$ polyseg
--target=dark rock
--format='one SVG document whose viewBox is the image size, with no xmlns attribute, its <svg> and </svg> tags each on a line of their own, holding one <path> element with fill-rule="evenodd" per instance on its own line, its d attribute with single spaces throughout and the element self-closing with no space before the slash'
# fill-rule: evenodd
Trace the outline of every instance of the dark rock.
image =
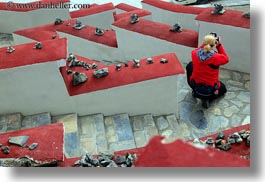
<svg viewBox="0 0 265 182">
<path fill-rule="evenodd" d="M 75 59 L 72 59 L 68 65 L 70 67 L 77 66 L 79 61 Z"/>
<path fill-rule="evenodd" d="M 239 134 L 243 139 L 247 139 L 248 136 L 250 136 L 250 131 L 242 130 L 239 132 Z"/>
<path fill-rule="evenodd" d="M 249 146 L 250 146 L 250 136 L 248 136 L 246 141 L 246 145 Z"/>
<path fill-rule="evenodd" d="M 140 60 L 136 59 L 133 59 L 133 61 L 134 65 L 132 66 L 139 68 L 140 66 Z"/>
<path fill-rule="evenodd" d="M 87 153 L 85 156 L 85 161 L 91 163 L 92 163 L 93 159 L 94 159 L 92 154 Z"/>
<path fill-rule="evenodd" d="M 170 31 L 175 32 L 182 32 L 182 27 L 178 24 L 180 23 L 175 23 L 177 24 L 174 24 L 172 28 L 171 27 Z"/>
<path fill-rule="evenodd" d="M 236 133 L 232 134 L 232 137 L 235 139 L 236 143 L 241 143 L 243 140 L 239 134 L 238 132 L 234 132 Z"/>
<path fill-rule="evenodd" d="M 214 9 L 211 13 L 211 14 L 216 15 L 217 14 L 221 15 L 224 14 L 225 10 L 223 9 L 224 7 L 220 4 L 214 4 Z"/>
<path fill-rule="evenodd" d="M 100 36 L 104 35 L 104 31 L 101 29 L 97 27 L 96 26 L 95 35 L 99 35 Z"/>
<path fill-rule="evenodd" d="M 225 137 L 225 135 L 221 132 L 220 131 L 216 137 L 216 140 L 220 139 L 224 139 Z"/>
<path fill-rule="evenodd" d="M 234 137 L 231 136 L 233 135 L 229 135 L 227 139 L 228 143 L 232 144 L 236 143 L 236 141 Z"/>
<path fill-rule="evenodd" d="M 68 62 L 72 62 L 71 61 L 76 59 L 77 58 L 73 55 L 75 54 L 70 53 L 67 59 Z"/>
<path fill-rule="evenodd" d="M 118 164 L 126 163 L 126 157 L 124 156 L 116 156 L 114 161 Z"/>
<path fill-rule="evenodd" d="M 2 150 L 5 154 L 9 154 L 10 152 L 10 150 L 8 146 L 2 146 L 1 150 L 2 148 Z"/>
<path fill-rule="evenodd" d="M 92 63 L 92 69 L 96 69 L 97 70 L 98 69 L 98 65 L 94 63 Z"/>
<path fill-rule="evenodd" d="M 222 139 L 219 139 L 215 141 L 216 145 L 221 145 L 222 141 Z"/>
<path fill-rule="evenodd" d="M 125 67 L 128 67 L 128 63 L 124 63 Z"/>
<path fill-rule="evenodd" d="M 50 38 L 54 39 L 58 36 L 54 35 Z"/>
<path fill-rule="evenodd" d="M 231 145 L 228 143 L 225 145 L 218 145 L 217 148 L 221 150 L 227 151 L 231 149 Z"/>
<path fill-rule="evenodd" d="M 38 143 L 32 143 L 29 147 L 30 150 L 34 150 L 36 147 L 37 149 Z"/>
<path fill-rule="evenodd" d="M 0 147 L 2 147 L 2 144 L 0 142 Z"/>
<path fill-rule="evenodd" d="M 104 77 L 108 75 L 108 68 L 102 68 L 102 69 L 94 71 L 94 77 L 99 78 Z"/>
<path fill-rule="evenodd" d="M 94 166 L 99 166 L 99 160 L 95 158 L 93 158 L 90 163 Z"/>
<path fill-rule="evenodd" d="M 63 23 L 64 21 L 59 18 L 56 18 L 55 23 L 54 21 L 54 25 L 64 24 Z"/>
<path fill-rule="evenodd" d="M 209 139 L 208 137 L 205 143 L 210 146 L 213 147 L 215 147 L 215 144 L 214 139 L 210 137 Z"/>
<path fill-rule="evenodd" d="M 130 19 L 130 23 L 133 24 L 138 22 L 139 20 L 139 19 L 138 15 L 134 13 L 135 14 L 131 14 Z"/>
<path fill-rule="evenodd" d="M 243 14 L 243 17 L 248 18 L 250 18 L 250 12 L 247 12 Z"/>
<path fill-rule="evenodd" d="M 164 58 L 161 58 L 160 63 L 164 64 L 169 62 L 168 61 L 168 60 Z"/>
<path fill-rule="evenodd" d="M 104 167 L 107 167 L 112 161 L 113 160 L 105 159 L 107 160 L 103 160 L 99 162 L 100 165 Z"/>
<path fill-rule="evenodd" d="M 118 165 L 113 161 L 112 161 L 109 163 L 110 164 L 105 167 L 118 167 Z"/>
<path fill-rule="evenodd" d="M 86 25 L 82 25 L 81 21 L 79 21 L 77 20 L 75 25 L 73 27 L 74 29 L 79 30 L 83 29 L 85 26 Z"/>
<path fill-rule="evenodd" d="M 37 42 L 35 46 L 35 49 L 42 49 L 42 47 L 43 47 L 41 42 Z"/>
<path fill-rule="evenodd" d="M 121 64 L 117 64 L 116 66 L 116 70 L 119 71 L 121 70 L 122 66 Z"/>
<path fill-rule="evenodd" d="M 154 62 L 152 58 L 147 58 L 147 64 L 153 64 Z"/>
<path fill-rule="evenodd" d="M 114 154 L 110 153 L 104 153 L 100 152 L 98 156 L 104 158 L 104 159 L 108 159 L 112 160 L 114 156 Z"/>
<path fill-rule="evenodd" d="M 67 74 L 72 74 L 74 72 L 71 70 L 66 70 Z"/>
<path fill-rule="evenodd" d="M 72 82 L 73 86 L 75 86 L 85 82 L 88 80 L 87 76 L 83 73 L 75 72 L 73 75 L 73 81 Z"/>
<path fill-rule="evenodd" d="M 8 46 L 7 49 L 7 53 L 11 53 L 15 51 L 15 48 L 11 46 Z"/>
<path fill-rule="evenodd" d="M 9 143 L 12 144 L 19 145 L 20 146 L 24 146 L 26 143 L 29 137 L 30 136 L 17 136 L 15 137 L 10 137 L 9 139 Z"/>
</svg>

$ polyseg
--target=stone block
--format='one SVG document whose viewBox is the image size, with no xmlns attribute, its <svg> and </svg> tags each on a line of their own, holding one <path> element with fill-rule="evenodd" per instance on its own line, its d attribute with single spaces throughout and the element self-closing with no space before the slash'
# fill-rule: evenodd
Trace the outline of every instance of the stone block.
<svg viewBox="0 0 265 182">
<path fill-rule="evenodd" d="M 65 154 L 67 158 L 71 158 L 80 156 L 80 152 L 79 141 L 78 133 L 76 132 L 72 132 L 68 133 L 65 133 L 64 136 L 64 142 Z"/>
<path fill-rule="evenodd" d="M 75 113 L 71 113 L 73 114 L 67 114 L 63 115 L 55 116 L 52 118 L 52 122 L 55 123 L 59 122 L 64 123 L 65 133 L 77 132 L 78 130 L 77 119 L 78 121 L 77 116 L 77 114 Z"/>
</svg>

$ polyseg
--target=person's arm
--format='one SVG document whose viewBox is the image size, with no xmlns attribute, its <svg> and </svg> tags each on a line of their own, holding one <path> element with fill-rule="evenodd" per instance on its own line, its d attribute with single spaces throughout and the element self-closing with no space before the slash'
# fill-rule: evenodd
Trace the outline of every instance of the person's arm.
<svg viewBox="0 0 265 182">
<path fill-rule="evenodd" d="M 221 38 L 219 36 L 218 41 L 217 43 L 216 41 L 216 48 L 218 52 L 215 57 L 216 57 L 216 59 L 214 63 L 214 65 L 218 66 L 221 65 L 227 64 L 229 62 L 229 58 L 221 42 Z"/>
</svg>

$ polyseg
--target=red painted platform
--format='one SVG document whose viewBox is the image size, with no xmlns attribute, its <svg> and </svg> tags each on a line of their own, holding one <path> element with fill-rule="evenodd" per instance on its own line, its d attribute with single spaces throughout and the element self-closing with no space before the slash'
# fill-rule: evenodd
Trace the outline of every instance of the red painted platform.
<svg viewBox="0 0 265 182">
<path fill-rule="evenodd" d="M 91 15 L 96 14 L 107 11 L 112 10 L 116 9 L 115 8 L 115 5 L 114 7 L 113 3 L 108 3 L 100 5 L 94 4 L 92 4 L 90 8 L 85 8 L 75 11 L 71 11 L 70 14 L 71 18 L 77 18 Z"/>
<path fill-rule="evenodd" d="M 114 20 L 116 21 L 120 19 L 125 18 L 130 19 L 131 14 L 135 14 L 134 13 L 138 15 L 138 17 L 141 17 L 151 15 L 152 13 L 146 10 L 141 9 L 137 9 L 132 11 L 131 11 L 118 14 L 114 15 Z"/>
<path fill-rule="evenodd" d="M 51 5 L 58 5 L 60 7 L 62 3 L 67 3 L 71 1 L 69 0 L 41 0 L 37 1 L 28 3 L 23 3 L 23 1 L 21 1 L 21 3 L 17 3 L 11 1 L 7 2 L 0 2 L 0 10 L 8 11 L 25 12 L 39 9 L 40 5 L 41 7 L 45 7 Z M 23 6 L 20 4 L 25 4 L 28 6 Z M 12 2 L 11 4 L 9 3 Z"/>
<path fill-rule="evenodd" d="M 140 63 L 141 64 L 140 68 L 133 67 L 133 61 L 128 62 L 129 66 L 125 68 L 123 64 L 121 71 L 116 71 L 116 65 L 108 66 L 109 72 L 109 76 L 98 79 L 93 76 L 94 70 L 90 70 L 86 71 L 84 67 L 82 72 L 86 74 L 89 79 L 84 83 L 76 86 L 72 86 L 73 75 L 67 75 L 66 70 L 65 72 L 66 67 L 61 69 L 62 74 L 69 94 L 71 96 L 97 91 L 111 88 L 135 83 L 149 80 L 163 77 L 176 75 L 185 73 L 185 72 L 180 62 L 174 53 L 166 54 L 152 57 L 154 61 L 154 64 L 147 64 L 146 59 L 142 59 Z M 160 61 L 161 58 L 165 58 L 170 61 L 166 64 L 161 64 Z"/>
<path fill-rule="evenodd" d="M 190 47 L 194 47 L 194 48 L 198 46 L 198 32 L 191 30 L 183 29 L 183 31 L 179 33 L 171 32 L 170 30 L 172 26 L 171 25 L 163 24 L 158 22 L 154 22 L 149 20 L 147 20 L 140 18 L 139 22 L 132 24 L 130 22 L 130 18 L 128 17 L 129 18 L 124 18 L 117 21 L 112 24 L 114 26 L 130 31 L 150 36 L 170 42 Z"/>
<path fill-rule="evenodd" d="M 68 21 L 64 21 L 64 24 L 58 25 L 56 26 L 56 30 L 61 32 L 75 36 L 79 38 L 85 39 L 91 41 L 108 46 L 116 48 L 118 47 L 116 38 L 116 34 L 114 30 L 104 30 L 104 35 L 102 36 L 98 36 L 94 34 L 96 29 L 96 27 L 86 25 L 83 29 L 79 30 L 75 30 L 73 27 L 76 21 L 74 20 L 66 20 Z M 70 23 L 69 27 L 65 25 L 68 23 Z"/>
<path fill-rule="evenodd" d="M 244 19 L 243 14 L 241 11 L 231 10 L 226 10 L 224 14 L 222 15 L 212 15 L 211 12 L 214 9 L 212 8 L 207 8 L 207 9 L 200 13 L 196 18 L 196 20 L 206 22 L 219 24 L 243 28 L 250 29 L 250 18 L 245 18 Z"/>
<path fill-rule="evenodd" d="M 126 12 L 131 11 L 133 11 L 139 9 L 141 9 L 134 6 L 132 6 L 128 4 L 124 3 L 121 3 L 115 6 L 115 7 L 124 11 L 128 11 Z"/>
<path fill-rule="evenodd" d="M 143 0 L 142 3 L 148 4 L 158 8 L 170 11 L 177 13 L 194 14 L 196 14 L 195 15 L 200 13 L 205 9 L 203 8 L 188 6 L 179 5 L 168 2 L 163 1 L 159 0 Z"/>
<path fill-rule="evenodd" d="M 43 48 L 41 49 L 36 49 L 32 47 L 35 47 L 36 42 L 26 44 L 22 44 L 14 46 L 15 50 L 13 53 L 6 53 L 7 47 L 0 48 L 0 69 L 5 69 L 34 64 L 47 62 L 56 61 L 62 59 L 66 59 L 67 55 L 67 41 L 66 37 L 61 39 L 49 40 L 42 41 Z"/>
<path fill-rule="evenodd" d="M 59 38 L 59 34 L 57 34 L 56 30 L 56 26 L 58 25 L 51 24 L 47 24 L 47 25 L 40 26 L 16 31 L 13 33 L 22 36 L 38 41 L 49 40 L 54 39 L 53 36 L 56 36 L 55 40 Z"/>
<path fill-rule="evenodd" d="M 154 136 L 149 142 L 145 149 L 139 157 L 135 163 L 135 167 L 250 167 L 250 160 L 245 159 L 241 158 L 237 155 L 217 150 L 213 148 L 209 147 L 202 149 L 196 147 L 181 140 L 177 140 L 171 143 L 163 144 L 161 142 L 163 138 L 162 136 Z"/>
<path fill-rule="evenodd" d="M 117 44 L 116 35 L 115 31 L 111 30 L 105 30 L 105 32 L 104 36 L 98 36 L 94 34 L 96 29 L 96 27 L 89 26 L 87 25 L 81 30 L 75 30 L 73 27 L 76 21 L 75 19 L 70 19 L 72 20 L 64 20 L 64 23 L 59 25 L 54 25 L 54 23 L 36 27 L 20 30 L 14 32 L 15 34 L 27 37 L 37 41 L 48 40 L 52 39 L 52 35 L 56 35 L 58 39 L 59 35 L 56 31 L 58 31 L 69 34 L 75 36 L 79 38 L 85 39 L 90 41 L 108 46 L 117 48 Z"/>
<path fill-rule="evenodd" d="M 10 154 L 5 154 L 0 150 L 0 158 L 17 158 L 27 156 L 36 160 L 44 162 L 49 162 L 55 160 L 64 161 L 63 151 L 64 133 L 64 128 L 62 123 L 55 123 L 57 124 L 52 124 L 34 128 L 21 130 L 17 131 L 0 134 L 0 143 L 4 146 L 9 146 L 10 150 Z M 8 143 L 8 138 L 16 136 L 29 136 L 28 140 L 27 140 L 26 144 L 29 145 L 33 143 L 39 143 L 36 149 L 32 150 Z"/>
</svg>

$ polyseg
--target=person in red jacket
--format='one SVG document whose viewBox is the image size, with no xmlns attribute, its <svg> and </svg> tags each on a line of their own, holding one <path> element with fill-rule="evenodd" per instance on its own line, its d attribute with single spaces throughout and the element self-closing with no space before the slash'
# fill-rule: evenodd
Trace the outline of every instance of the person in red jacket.
<svg viewBox="0 0 265 182">
<path fill-rule="evenodd" d="M 223 95 L 227 92 L 226 86 L 221 82 L 219 80 L 219 66 L 229 63 L 229 59 L 219 37 L 218 38 L 216 33 L 211 33 L 205 36 L 203 40 L 203 44 L 199 47 L 197 49 L 193 50 L 191 54 L 192 60 L 186 67 L 187 79 L 189 85 L 193 90 L 193 96 L 197 97 L 202 98 L 202 107 L 208 108 L 211 101 Z M 216 46 L 216 51 L 215 49 Z"/>
</svg>

